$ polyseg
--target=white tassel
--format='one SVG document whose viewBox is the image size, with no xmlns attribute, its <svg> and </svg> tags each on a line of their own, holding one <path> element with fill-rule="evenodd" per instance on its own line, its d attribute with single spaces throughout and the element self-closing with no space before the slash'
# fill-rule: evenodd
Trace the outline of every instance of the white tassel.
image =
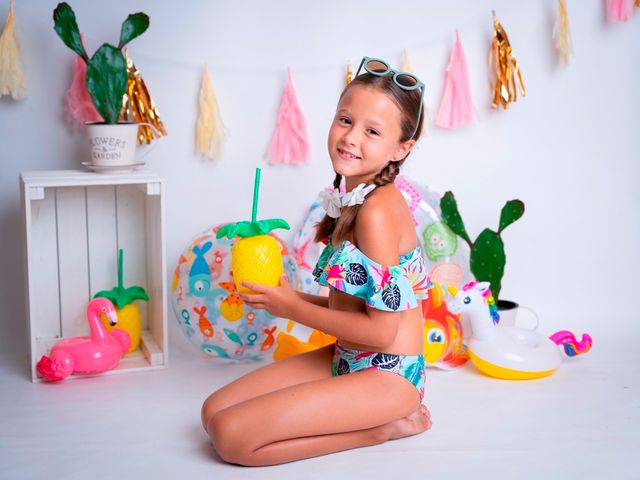
<svg viewBox="0 0 640 480">
<path fill-rule="evenodd" d="M 224 142 L 226 138 L 226 130 L 219 112 L 216 95 L 210 78 L 207 65 L 205 67 L 199 97 L 199 107 L 197 123 L 196 142 L 196 152 L 206 159 L 221 158 Z"/>
<path fill-rule="evenodd" d="M 11 0 L 9 12 L 4 28 L 0 37 L 0 97 L 6 95 L 10 95 L 15 99 L 25 98 L 27 94 L 26 80 L 22 60 L 20 54 L 20 47 L 17 39 L 15 35 L 15 22 L 13 10 L 13 0 Z"/>
</svg>

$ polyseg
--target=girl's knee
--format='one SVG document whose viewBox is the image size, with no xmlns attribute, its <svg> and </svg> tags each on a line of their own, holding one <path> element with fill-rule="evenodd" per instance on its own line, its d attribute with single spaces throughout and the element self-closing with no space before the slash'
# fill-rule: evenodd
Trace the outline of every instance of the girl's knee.
<svg viewBox="0 0 640 480">
<path fill-rule="evenodd" d="M 217 392 L 215 392 L 208 397 L 203 404 L 201 410 L 201 418 L 202 424 L 206 432 L 208 433 L 208 424 L 212 417 L 217 413 L 224 408 L 218 397 Z"/>
<path fill-rule="evenodd" d="M 238 421 L 231 416 L 223 413 L 219 414 L 215 414 L 208 419 L 205 429 L 207 432 L 217 453 L 225 462 L 234 464 L 247 465 L 249 456 L 251 452 L 248 449 L 248 439 L 245 438 L 247 432 L 244 432 Z"/>
</svg>

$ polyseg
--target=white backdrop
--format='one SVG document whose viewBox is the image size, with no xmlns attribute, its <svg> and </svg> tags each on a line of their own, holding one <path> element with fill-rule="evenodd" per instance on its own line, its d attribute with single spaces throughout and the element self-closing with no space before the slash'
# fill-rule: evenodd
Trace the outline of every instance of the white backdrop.
<svg viewBox="0 0 640 480">
<path fill-rule="evenodd" d="M 603 0 L 568 1 L 575 53 L 568 68 L 559 66 L 551 35 L 555 18 L 556 0 L 512 2 L 506 0 L 445 2 L 412 0 L 396 3 L 377 0 L 345 2 L 229 1 L 156 2 L 115 0 L 110 2 L 71 2 L 90 53 L 104 41 L 117 42 L 121 21 L 133 11 L 145 11 L 151 18 L 150 30 L 130 44 L 130 53 L 150 89 L 169 134 L 146 159 L 148 167 L 166 177 L 166 203 L 168 275 L 172 273 L 177 257 L 194 235 L 215 224 L 249 218 L 254 167 L 263 166 L 260 218 L 284 217 L 295 227 L 317 192 L 334 178 L 326 154 L 325 138 L 343 80 L 345 62 L 350 59 L 355 68 L 363 55 L 379 56 L 398 66 L 407 47 L 414 72 L 427 84 L 426 105 L 432 119 L 421 142 L 405 166 L 404 175 L 439 192 L 454 190 L 470 235 L 474 238 L 483 227 L 497 228 L 500 209 L 507 199 L 520 198 L 526 203 L 526 215 L 503 234 L 508 258 L 502 296 L 534 307 L 541 316 L 541 330 L 550 331 L 565 328 L 605 335 L 638 335 L 637 316 L 632 317 L 640 235 L 639 197 L 640 123 L 640 10 L 628 23 L 606 24 Z M 83 136 L 71 132 L 63 120 L 63 94 L 70 84 L 73 56 L 53 32 L 52 12 L 57 1 L 16 1 L 17 29 L 29 82 L 29 98 L 18 102 L 3 97 L 0 101 L 0 228 L 3 247 L 0 254 L 0 351 L 27 351 L 18 175 L 20 171 L 79 168 L 87 153 Z M 298 98 L 306 116 L 312 148 L 309 166 L 267 166 L 262 157 L 273 131 L 287 66 L 291 66 Z M 468 63 L 473 99 L 479 116 L 474 126 L 447 132 L 433 127 L 456 27 L 460 32 Z M 488 62 L 492 7 L 508 33 L 523 72 L 528 94 L 506 111 L 491 111 Z M 194 129 L 202 67 L 207 61 L 230 137 L 221 161 L 203 161 L 194 154 Z M 0 0 L 0 18 L 4 23 L 9 1 Z"/>
</svg>

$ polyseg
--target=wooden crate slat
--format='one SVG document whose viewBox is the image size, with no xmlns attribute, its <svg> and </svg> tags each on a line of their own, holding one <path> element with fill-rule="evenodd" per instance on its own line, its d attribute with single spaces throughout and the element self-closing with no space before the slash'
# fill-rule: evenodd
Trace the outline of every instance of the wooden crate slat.
<svg viewBox="0 0 640 480">
<path fill-rule="evenodd" d="M 87 305 L 90 299 L 89 290 L 88 259 L 86 200 L 84 187 L 61 187 L 56 189 L 58 229 L 58 246 L 60 281 L 60 291 L 62 335 L 66 337 L 89 335 L 89 328 L 87 323 L 86 312 Z"/>
<path fill-rule="evenodd" d="M 58 257 L 55 189 L 47 188 L 41 200 L 30 200 L 31 212 L 29 242 L 33 247 L 29 252 L 30 284 L 32 291 L 32 299 L 30 307 L 30 311 L 33 321 L 36 337 L 47 338 L 61 337 L 60 296 L 58 277 Z"/>
<path fill-rule="evenodd" d="M 142 286 L 149 293 L 147 278 L 147 250 L 146 211 L 145 206 L 146 196 L 137 185 L 120 185 L 116 187 L 117 223 L 118 245 L 124 252 L 124 280 L 126 288 L 135 285 Z M 135 302 L 141 312 L 143 330 L 148 329 L 148 307 L 147 302 L 140 300 Z"/>
<path fill-rule="evenodd" d="M 165 252 L 163 243 L 149 242 L 148 250 L 147 275 L 149 282 L 149 292 L 151 299 L 149 303 L 148 316 L 150 334 L 154 337 L 155 342 L 160 345 L 163 351 L 167 351 L 167 334 L 164 330 L 164 324 L 163 320 L 166 316 L 166 303 L 160 300 L 166 298 L 165 283 Z M 163 201 L 161 184 L 158 189 L 154 188 L 148 188 L 149 195 L 146 204 L 147 214 L 146 212 L 147 223 L 146 228 L 148 238 L 156 232 L 163 232 L 162 201 Z"/>
<path fill-rule="evenodd" d="M 101 290 L 110 290 L 117 285 L 117 234 L 115 186 L 89 186 L 87 190 L 87 207 L 89 255 L 89 280 L 91 297 Z"/>
</svg>

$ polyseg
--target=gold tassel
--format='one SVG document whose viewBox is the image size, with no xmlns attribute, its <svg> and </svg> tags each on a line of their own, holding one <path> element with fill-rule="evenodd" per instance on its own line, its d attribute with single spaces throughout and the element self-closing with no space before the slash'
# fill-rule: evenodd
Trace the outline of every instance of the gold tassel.
<svg viewBox="0 0 640 480">
<path fill-rule="evenodd" d="M 127 48 L 124 52 L 126 60 L 127 72 L 128 76 L 126 93 L 123 97 L 123 109 L 120 114 L 119 121 L 143 122 L 150 123 L 157 130 L 158 136 L 163 136 L 168 135 L 166 131 L 153 100 L 150 95 L 143 79 L 128 54 Z M 155 137 L 153 129 L 146 125 L 140 125 L 138 131 L 138 144 L 149 144 Z"/>
<path fill-rule="evenodd" d="M 13 99 L 18 99 L 25 98 L 27 93 L 26 80 L 22 61 L 20 53 L 20 46 L 15 34 L 15 21 L 13 7 L 13 0 L 11 0 L 9 12 L 0 39 L 0 97 L 7 95 L 11 95 Z"/>
<path fill-rule="evenodd" d="M 411 66 L 407 50 L 403 48 L 403 62 L 400 70 L 406 72 L 410 73 L 411 71 Z"/>
<path fill-rule="evenodd" d="M 519 80 L 521 93 L 525 97 L 525 88 L 520 69 L 517 62 L 516 57 L 512 50 L 507 36 L 502 26 L 497 20 L 495 12 L 493 14 L 494 31 L 490 55 L 490 64 L 493 64 L 496 76 L 493 91 L 492 108 L 502 107 L 507 110 L 509 103 L 517 101 L 517 83 Z"/>
<path fill-rule="evenodd" d="M 347 65 L 347 69 L 345 79 L 345 85 L 348 85 L 353 79 L 353 73 L 352 71 L 350 62 L 348 62 Z"/>
<path fill-rule="evenodd" d="M 558 0 L 558 8 L 556 22 L 554 30 L 554 35 L 557 49 L 559 50 L 560 58 L 564 65 L 568 65 L 569 58 L 573 52 L 572 40 L 570 31 L 568 14 L 566 4 L 566 0 Z"/>
<path fill-rule="evenodd" d="M 222 149 L 226 136 L 225 128 L 221 118 L 214 89 L 209 74 L 207 65 L 205 66 L 199 97 L 199 105 L 196 132 L 196 152 L 206 159 L 221 159 Z"/>
</svg>

